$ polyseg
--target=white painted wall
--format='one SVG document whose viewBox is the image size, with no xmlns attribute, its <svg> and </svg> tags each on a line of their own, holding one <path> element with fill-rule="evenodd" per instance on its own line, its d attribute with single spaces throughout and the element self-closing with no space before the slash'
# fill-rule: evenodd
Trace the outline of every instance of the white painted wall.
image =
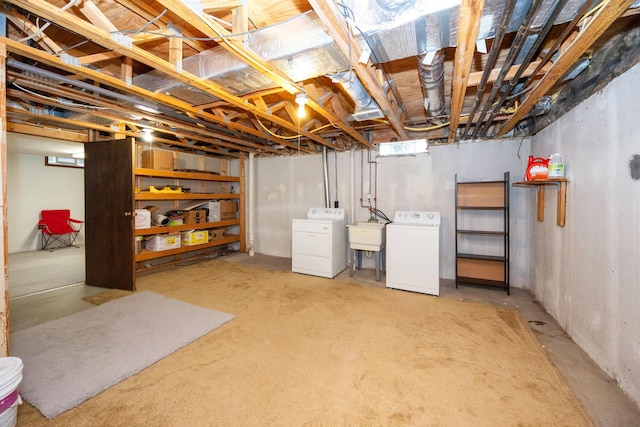
<svg viewBox="0 0 640 427">
<path fill-rule="evenodd" d="M 640 66 L 635 66 L 537 135 L 532 145 L 533 154 L 542 156 L 559 151 L 565 158 L 568 184 L 566 227 L 560 228 L 552 221 L 532 225 L 532 259 L 531 268 L 532 286 L 536 296 L 568 333 L 620 386 L 636 403 L 640 403 L 640 202 L 640 181 L 631 178 L 629 165 L 631 157 L 640 154 L 640 130 L 637 125 L 640 90 Z M 556 201 L 550 201 L 545 215 L 553 218 Z"/>
<path fill-rule="evenodd" d="M 521 140 L 506 140 L 431 147 L 430 153 L 409 157 L 371 158 L 376 164 L 369 165 L 367 151 L 346 152 L 337 154 L 337 197 L 340 207 L 346 208 L 349 215 L 349 222 L 365 221 L 369 218 L 368 209 L 361 207 L 360 198 L 365 198 L 370 188 L 377 201 L 377 207 L 392 219 L 396 210 L 431 210 L 441 212 L 441 278 L 453 279 L 455 275 L 455 230 L 454 177 L 457 172 L 460 180 L 502 179 L 504 171 L 511 171 L 511 181 L 522 180 L 530 148 L 529 139 Z M 322 155 L 308 155 L 283 158 L 256 158 L 255 178 L 256 234 L 256 252 L 274 256 L 291 257 L 291 221 L 295 218 L 305 218 L 309 207 L 324 207 Z M 511 188 L 511 282 L 514 287 L 528 287 L 529 233 L 532 212 L 527 189 Z M 336 155 L 331 151 L 328 156 L 329 166 L 331 205 L 336 199 Z M 372 268 L 374 259 L 364 260 L 364 267 Z M 355 190 L 351 190 L 353 177 Z M 352 201 L 356 208 L 352 212 Z"/>
<path fill-rule="evenodd" d="M 84 220 L 84 169 L 44 166 L 44 156 L 20 154 L 9 152 L 7 156 L 7 167 L 8 249 L 9 253 L 40 249 L 41 242 L 37 224 L 41 210 L 50 209 L 70 209 L 72 218 Z M 84 243 L 84 226 L 78 238 L 79 243 Z M 7 136 L 9 145 L 15 135 L 8 132 Z"/>
</svg>

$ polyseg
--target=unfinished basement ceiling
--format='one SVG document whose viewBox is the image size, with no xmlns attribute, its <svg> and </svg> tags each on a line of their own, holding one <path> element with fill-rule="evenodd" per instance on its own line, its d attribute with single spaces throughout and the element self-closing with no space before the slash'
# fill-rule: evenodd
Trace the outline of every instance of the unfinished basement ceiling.
<svg viewBox="0 0 640 427">
<path fill-rule="evenodd" d="M 151 129 L 155 141 L 166 146 L 182 146 L 204 153 L 240 156 L 249 153 L 268 156 L 318 152 L 324 147 L 340 150 L 375 147 L 379 142 L 426 139 L 432 144 L 533 135 L 543 124 L 560 117 L 564 106 L 575 105 L 580 99 L 568 99 L 567 89 L 581 75 L 609 69 L 611 60 L 597 56 L 602 51 L 611 56 L 619 39 L 640 29 L 636 8 L 640 1 L 518 0 L 411 1 L 407 0 L 285 0 L 274 2 L 263 0 L 130 0 L 72 1 L 10 0 L 3 3 L 5 37 L 0 40 L 6 47 L 6 99 L 7 129 L 14 132 L 50 136 L 71 141 L 90 142 L 130 136 L 141 137 L 144 129 Z M 299 119 L 297 99 L 306 98 L 305 116 Z M 625 68 L 636 63 L 638 55 L 627 55 Z"/>
</svg>

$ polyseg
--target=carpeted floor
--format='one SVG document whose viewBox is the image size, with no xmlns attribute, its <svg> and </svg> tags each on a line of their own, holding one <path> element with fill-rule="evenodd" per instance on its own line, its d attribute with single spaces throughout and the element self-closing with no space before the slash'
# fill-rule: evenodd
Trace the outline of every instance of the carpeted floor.
<svg viewBox="0 0 640 427">
<path fill-rule="evenodd" d="M 27 403 L 19 408 L 18 425 L 94 426 L 171 425 L 263 426 L 336 425 L 554 425 L 589 426 L 590 421 L 524 321 L 518 311 L 400 291 L 365 286 L 287 272 L 277 272 L 215 260 L 191 266 L 171 268 L 138 278 L 138 289 L 153 291 L 172 298 L 236 315 L 235 320 L 53 420 L 47 420 Z"/>
<path fill-rule="evenodd" d="M 9 277 L 9 297 L 13 298 L 53 289 L 64 286 L 84 282 L 85 278 L 85 255 L 84 246 L 78 247 L 64 247 L 58 248 L 53 251 L 41 250 L 12 253 L 8 255 Z"/>
</svg>

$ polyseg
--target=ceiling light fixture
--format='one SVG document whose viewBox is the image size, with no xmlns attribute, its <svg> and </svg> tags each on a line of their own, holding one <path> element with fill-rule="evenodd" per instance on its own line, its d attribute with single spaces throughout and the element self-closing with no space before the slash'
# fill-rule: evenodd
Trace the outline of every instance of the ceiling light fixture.
<svg viewBox="0 0 640 427">
<path fill-rule="evenodd" d="M 308 98 L 306 94 L 304 93 L 298 93 L 296 96 L 295 101 L 298 105 L 298 117 L 301 118 L 305 117 L 305 106 L 308 102 Z"/>
<path fill-rule="evenodd" d="M 143 137 L 144 141 L 149 142 L 153 141 L 152 140 L 152 130 L 148 128 L 146 128 L 142 130 L 144 135 Z"/>
</svg>

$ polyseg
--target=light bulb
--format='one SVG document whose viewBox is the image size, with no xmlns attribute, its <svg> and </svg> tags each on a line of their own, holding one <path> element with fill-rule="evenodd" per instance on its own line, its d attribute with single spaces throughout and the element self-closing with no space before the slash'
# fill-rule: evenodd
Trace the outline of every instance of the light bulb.
<svg viewBox="0 0 640 427">
<path fill-rule="evenodd" d="M 305 117 L 305 106 L 308 102 L 308 98 L 306 94 L 304 93 L 298 93 L 296 96 L 295 100 L 299 107 L 298 108 L 298 117 L 301 118 Z"/>
</svg>

